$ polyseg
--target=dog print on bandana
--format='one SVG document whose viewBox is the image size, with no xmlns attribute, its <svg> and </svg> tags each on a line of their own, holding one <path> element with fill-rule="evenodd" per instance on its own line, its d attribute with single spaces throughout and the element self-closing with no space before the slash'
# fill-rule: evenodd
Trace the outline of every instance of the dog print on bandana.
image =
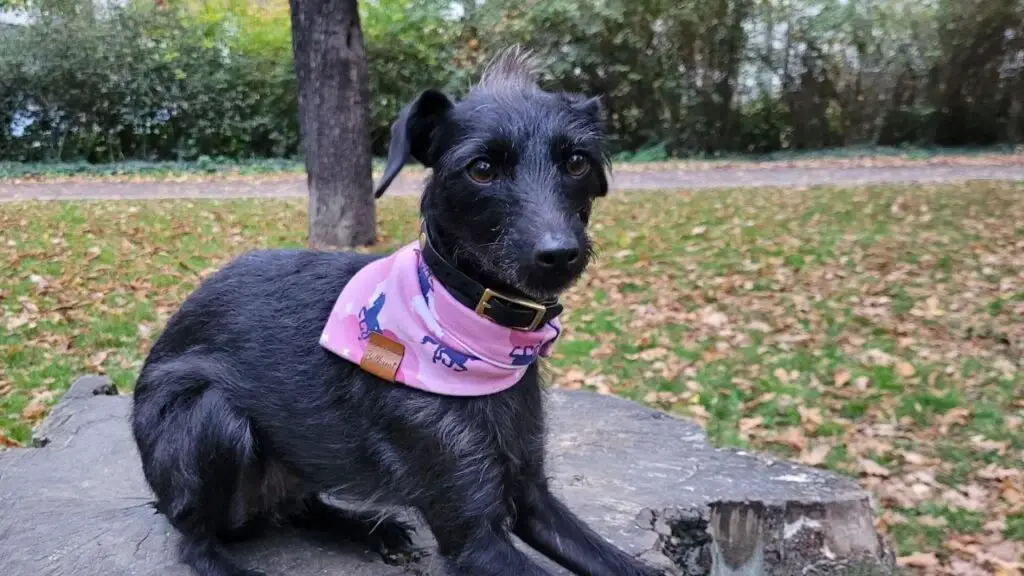
<svg viewBox="0 0 1024 576">
<path fill-rule="evenodd" d="M 536 331 L 528 332 L 505 327 L 479 315 L 456 300 L 432 275 L 422 258 L 418 243 L 412 242 L 388 257 L 374 261 L 358 272 L 341 291 L 321 335 L 320 344 L 328 350 L 358 365 L 373 338 L 383 337 L 404 347 L 394 380 L 405 385 L 433 393 L 452 396 L 482 396 L 496 393 L 512 387 L 521 379 L 528 367 L 540 357 L 546 357 L 562 332 L 558 320 L 554 319 Z"/>
</svg>

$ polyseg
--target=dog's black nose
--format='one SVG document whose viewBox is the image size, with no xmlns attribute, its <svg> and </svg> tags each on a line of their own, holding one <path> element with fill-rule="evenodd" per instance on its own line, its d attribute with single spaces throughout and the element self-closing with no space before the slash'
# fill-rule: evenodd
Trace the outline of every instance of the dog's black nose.
<svg viewBox="0 0 1024 576">
<path fill-rule="evenodd" d="M 580 255 L 579 244 L 575 237 L 570 234 L 546 234 L 535 247 L 534 260 L 537 266 L 544 269 L 552 269 L 569 266 L 575 263 Z"/>
</svg>

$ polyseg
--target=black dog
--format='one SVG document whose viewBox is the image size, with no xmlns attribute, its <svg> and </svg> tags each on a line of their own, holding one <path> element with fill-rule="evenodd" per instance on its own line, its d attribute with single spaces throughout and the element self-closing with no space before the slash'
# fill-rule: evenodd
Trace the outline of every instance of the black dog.
<svg viewBox="0 0 1024 576">
<path fill-rule="evenodd" d="M 513 545 L 511 534 L 581 576 L 618 576 L 662 574 L 606 542 L 549 492 L 546 474 L 542 386 L 535 363 L 516 386 L 494 395 L 463 398 L 430 394 L 380 379 L 318 346 L 318 339 L 340 290 L 357 271 L 378 256 L 277 249 L 244 254 L 205 281 L 179 308 L 150 352 L 137 383 L 132 425 L 147 480 L 156 494 L 156 506 L 182 535 L 182 558 L 201 576 L 255 575 L 260 572 L 238 568 L 221 545 L 254 535 L 264 525 L 282 523 L 325 531 L 384 552 L 410 545 L 409 527 L 380 513 L 387 506 L 411 507 L 420 514 L 436 538 L 445 569 L 450 575 L 539 575 L 547 573 Z M 491 301 L 494 321 L 530 320 L 537 308 L 549 319 L 560 311 L 556 296 L 580 277 L 591 255 L 586 229 L 594 199 L 607 193 L 600 107 L 596 100 L 538 89 L 522 51 L 511 51 L 494 62 L 479 85 L 458 104 L 436 90 L 426 90 L 403 110 L 393 127 L 386 173 L 375 194 L 379 197 L 411 157 L 433 170 L 420 203 L 424 224 L 438 257 L 432 270 L 446 286 L 468 292 L 486 287 L 528 304 L 499 297 Z M 337 495 L 361 503 L 360 511 L 325 504 L 321 494 Z"/>
</svg>

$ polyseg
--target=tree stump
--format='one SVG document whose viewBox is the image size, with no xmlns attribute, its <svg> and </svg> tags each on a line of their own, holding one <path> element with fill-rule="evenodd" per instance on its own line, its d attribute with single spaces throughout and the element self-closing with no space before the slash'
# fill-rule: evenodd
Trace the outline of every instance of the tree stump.
<svg viewBox="0 0 1024 576">
<path fill-rule="evenodd" d="M 550 427 L 549 454 L 554 490 L 593 528 L 620 547 L 679 576 L 761 574 L 777 576 L 827 574 L 888 575 L 894 572 L 893 556 L 874 531 L 868 495 L 849 479 L 755 454 L 711 448 L 699 426 L 621 399 L 588 393 L 555 390 L 548 397 Z M 177 559 L 177 534 L 151 506 L 152 496 L 144 482 L 128 423 L 132 399 L 118 393 L 105 378 L 81 377 L 36 431 L 36 447 L 0 453 L 0 575 L 59 574 L 63 576 L 193 576 Z M 359 576 L 430 575 L 433 542 L 426 527 L 419 526 L 417 543 L 424 552 L 387 563 L 364 550 L 288 532 L 275 533 L 231 550 L 245 565 L 266 571 L 269 575 L 310 576 L 328 574 Z M 568 574 L 545 559 L 538 559 L 554 574 Z"/>
</svg>

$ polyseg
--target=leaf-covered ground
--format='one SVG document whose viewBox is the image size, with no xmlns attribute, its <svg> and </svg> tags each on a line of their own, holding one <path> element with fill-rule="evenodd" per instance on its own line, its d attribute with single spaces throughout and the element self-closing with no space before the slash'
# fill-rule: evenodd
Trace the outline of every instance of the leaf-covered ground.
<svg viewBox="0 0 1024 576">
<path fill-rule="evenodd" d="M 567 297 L 567 330 L 551 368 L 558 385 L 622 395 L 697 419 L 716 442 L 755 447 L 854 476 L 878 498 L 880 526 L 893 537 L 902 565 L 913 571 L 954 575 L 1020 574 L 1024 556 L 1024 278 L 1024 183 L 957 186 L 620 194 L 601 203 L 593 227 L 601 255 L 586 277 Z M 302 245 L 306 216 L 302 200 L 0 203 L 0 447 L 28 442 L 32 429 L 74 377 L 84 372 L 107 373 L 127 392 L 146 351 L 167 316 L 203 276 L 235 254 L 253 247 Z M 413 198 L 390 198 L 380 202 L 382 250 L 416 237 Z"/>
</svg>

